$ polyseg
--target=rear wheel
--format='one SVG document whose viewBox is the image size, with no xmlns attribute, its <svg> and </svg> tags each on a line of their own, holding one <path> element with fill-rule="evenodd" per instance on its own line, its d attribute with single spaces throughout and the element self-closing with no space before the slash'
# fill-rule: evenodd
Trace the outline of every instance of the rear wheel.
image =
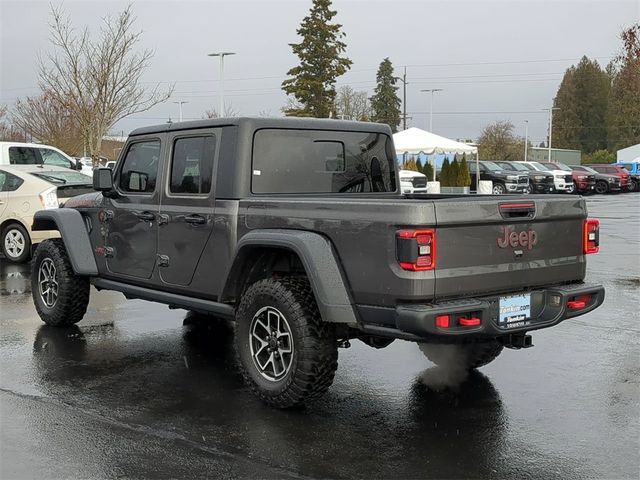
<svg viewBox="0 0 640 480">
<path fill-rule="evenodd" d="M 481 367 L 491 362 L 500 355 L 503 349 L 503 345 L 496 340 L 491 341 L 463 344 L 435 344 L 423 343 L 419 344 L 419 348 L 428 359 L 433 363 L 441 367 L 454 368 L 469 370 Z"/>
<path fill-rule="evenodd" d="M 236 313 L 236 348 L 245 381 L 255 394 L 267 404 L 281 408 L 286 408 L 301 405 L 322 395 L 331 386 L 337 367 L 337 343 L 333 326 L 324 322 L 320 316 L 308 279 L 299 277 L 286 277 L 261 280 L 251 285 L 243 295 Z"/>
<path fill-rule="evenodd" d="M 64 243 L 60 238 L 41 242 L 35 252 L 32 268 L 31 279 L 32 295 L 36 309 L 40 317 L 47 325 L 56 326 L 67 326 L 79 322 L 85 314 L 89 300 L 89 277 L 76 276 L 73 270 Z"/>
<path fill-rule="evenodd" d="M 604 194 L 608 192 L 609 191 L 609 187 L 606 181 L 601 180 L 596 182 L 595 188 L 595 192 L 599 194 Z"/>
<path fill-rule="evenodd" d="M 5 256 L 8 260 L 14 263 L 22 263 L 28 260 L 30 256 L 31 244 L 29 233 L 27 231 L 23 226 L 17 223 L 11 223 L 4 228 L 2 232 L 2 249 Z"/>
<path fill-rule="evenodd" d="M 492 191 L 494 195 L 501 195 L 506 193 L 506 188 L 504 184 L 500 183 L 495 183 L 493 186 L 493 187 Z"/>
</svg>

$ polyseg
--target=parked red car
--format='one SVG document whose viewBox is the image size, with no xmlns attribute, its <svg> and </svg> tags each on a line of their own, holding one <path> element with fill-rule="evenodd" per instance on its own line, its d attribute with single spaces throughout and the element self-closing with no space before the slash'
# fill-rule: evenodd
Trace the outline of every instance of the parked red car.
<svg viewBox="0 0 640 480">
<path fill-rule="evenodd" d="M 621 181 L 621 187 L 622 191 L 629 191 L 630 183 L 630 175 L 628 171 L 623 167 L 615 165 L 605 164 L 594 164 L 588 166 L 601 173 L 609 174 L 618 176 Z"/>
<path fill-rule="evenodd" d="M 543 165 L 551 169 L 560 170 L 571 172 L 573 181 L 575 187 L 574 192 L 577 193 L 593 193 L 595 188 L 596 182 L 595 175 L 582 171 L 574 170 L 565 164 L 558 162 L 539 162 Z"/>
</svg>

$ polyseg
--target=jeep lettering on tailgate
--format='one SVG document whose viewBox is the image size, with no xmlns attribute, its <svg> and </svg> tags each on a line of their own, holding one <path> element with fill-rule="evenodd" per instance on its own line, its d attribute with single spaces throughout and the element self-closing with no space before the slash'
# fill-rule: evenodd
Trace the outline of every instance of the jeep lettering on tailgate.
<svg viewBox="0 0 640 480">
<path fill-rule="evenodd" d="M 505 248 L 509 247 L 515 248 L 519 246 L 530 250 L 537 244 L 537 234 L 535 230 L 531 228 L 527 231 L 517 232 L 514 226 L 507 225 L 509 226 L 501 226 L 502 235 L 497 240 L 498 246 L 501 248 Z"/>
</svg>

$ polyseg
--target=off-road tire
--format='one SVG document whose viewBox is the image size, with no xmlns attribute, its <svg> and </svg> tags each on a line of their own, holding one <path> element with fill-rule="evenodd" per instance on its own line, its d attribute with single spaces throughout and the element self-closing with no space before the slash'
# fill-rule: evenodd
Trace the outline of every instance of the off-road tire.
<svg viewBox="0 0 640 480">
<path fill-rule="evenodd" d="M 600 180 L 598 182 L 597 180 L 595 187 L 594 186 L 594 191 L 599 194 L 604 194 L 609 192 L 609 186 L 606 181 Z"/>
<path fill-rule="evenodd" d="M 4 228 L 2 229 L 0 241 L 0 247 L 6 259 L 13 263 L 19 264 L 25 262 L 30 258 L 31 252 L 31 239 L 29 234 L 25 228 L 20 224 L 15 222 L 9 224 Z M 22 253 L 18 256 L 15 257 L 10 255 L 5 249 L 5 240 L 11 231 L 18 231 L 24 240 L 24 247 Z"/>
<path fill-rule="evenodd" d="M 318 310 L 314 295 L 307 279 L 302 276 L 263 279 L 249 286 L 243 294 L 236 312 L 236 322 L 235 343 L 237 356 L 245 382 L 256 395 L 266 404 L 280 408 L 289 408 L 303 405 L 325 393 L 332 384 L 337 366 L 337 342 L 332 324 L 323 321 Z M 258 366 L 253 361 L 250 343 L 250 327 L 254 318 L 263 307 L 273 307 L 283 314 L 291 330 L 293 353 L 289 369 L 280 380 L 263 378 Z"/>
<path fill-rule="evenodd" d="M 61 239 L 46 240 L 39 244 L 35 252 L 31 275 L 31 286 L 33 299 L 37 312 L 44 323 L 51 326 L 61 327 L 72 325 L 80 321 L 86 312 L 90 294 L 90 286 L 88 277 L 77 276 L 73 270 L 64 244 Z M 56 271 L 58 289 L 57 299 L 51 307 L 47 306 L 40 293 L 39 273 L 42 263 L 48 259 L 52 261 Z"/>
<path fill-rule="evenodd" d="M 475 369 L 488 364 L 497 358 L 504 348 L 502 344 L 495 340 L 491 341 L 460 344 L 433 344 L 423 343 L 419 344 L 419 348 L 428 359 L 433 363 L 439 366 L 445 367 L 460 368 L 467 370 Z"/>
</svg>

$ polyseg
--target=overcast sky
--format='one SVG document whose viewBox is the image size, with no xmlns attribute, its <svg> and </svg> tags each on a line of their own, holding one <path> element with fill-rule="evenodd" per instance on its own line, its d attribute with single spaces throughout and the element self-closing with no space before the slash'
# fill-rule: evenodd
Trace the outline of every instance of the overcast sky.
<svg viewBox="0 0 640 480">
<path fill-rule="evenodd" d="M 566 68 L 585 55 L 598 60 L 603 66 L 621 49 L 618 35 L 622 28 L 640 19 L 640 0 L 618 1 L 443 1 L 374 1 L 334 0 L 337 18 L 346 34 L 347 54 L 353 61 L 352 69 L 337 82 L 372 93 L 377 66 L 384 57 L 390 57 L 399 76 L 407 65 L 408 88 L 407 105 L 410 126 L 429 127 L 429 96 L 420 89 L 443 88 L 434 98 L 433 132 L 454 138 L 476 138 L 483 126 L 497 119 L 511 119 L 520 135 L 524 135 L 524 121 L 529 120 L 530 139 L 537 144 L 546 137 L 547 114 L 541 110 L 549 106 Z M 240 115 L 270 114 L 278 117 L 286 99 L 279 87 L 288 69 L 297 64 L 288 43 L 297 42 L 296 28 L 311 6 L 311 0 L 269 1 L 174 1 L 133 1 L 137 27 L 143 31 L 141 46 L 156 50 L 144 82 L 175 82 L 175 94 L 167 103 L 119 122 L 113 132 L 126 134 L 135 127 L 178 119 L 178 106 L 171 102 L 181 100 L 190 102 L 183 106 L 185 119 L 201 118 L 207 109 L 218 106 L 218 62 L 206 54 L 221 50 L 238 52 L 225 62 L 225 98 Z M 20 96 L 37 94 L 36 61 L 38 53 L 48 51 L 49 2 L 10 1 L 0 0 L 0 104 L 11 104 Z M 76 26 L 96 28 L 104 15 L 120 12 L 129 2 L 103 1 L 63 2 Z"/>
</svg>

